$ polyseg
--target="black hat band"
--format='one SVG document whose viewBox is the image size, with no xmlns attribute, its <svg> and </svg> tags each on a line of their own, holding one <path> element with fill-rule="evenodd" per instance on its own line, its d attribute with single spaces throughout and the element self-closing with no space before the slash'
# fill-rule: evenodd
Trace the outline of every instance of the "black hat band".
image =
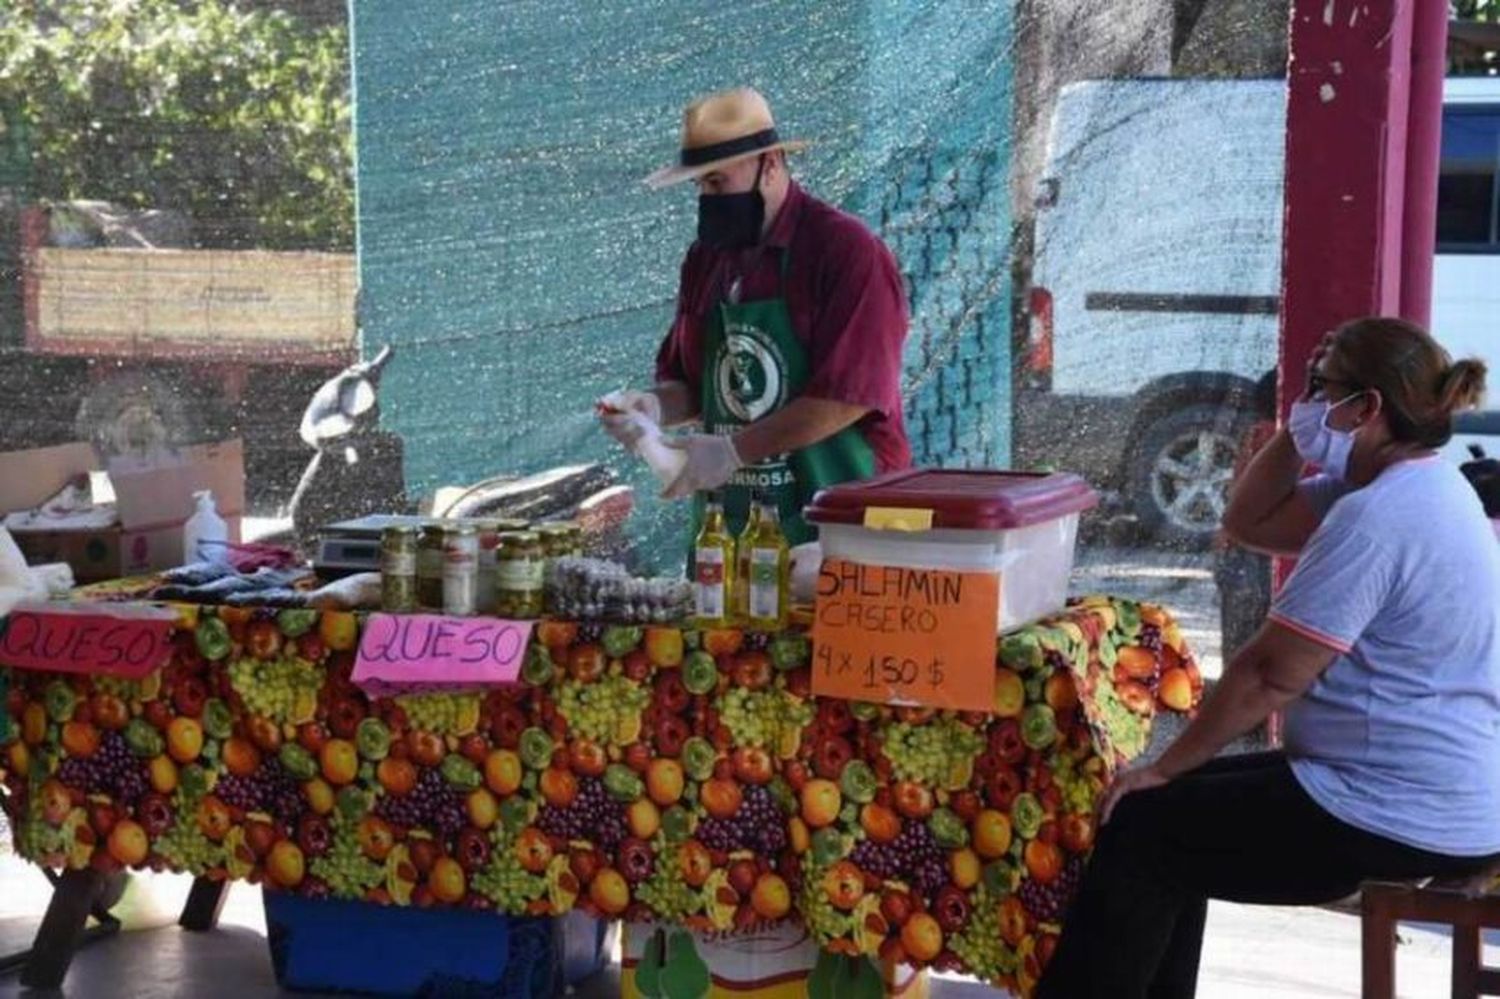
<svg viewBox="0 0 1500 999">
<path fill-rule="evenodd" d="M 706 146 L 681 150 L 680 162 L 683 167 L 694 167 L 762 149 L 775 145 L 779 140 L 775 129 L 771 128 L 746 136 Z"/>
</svg>

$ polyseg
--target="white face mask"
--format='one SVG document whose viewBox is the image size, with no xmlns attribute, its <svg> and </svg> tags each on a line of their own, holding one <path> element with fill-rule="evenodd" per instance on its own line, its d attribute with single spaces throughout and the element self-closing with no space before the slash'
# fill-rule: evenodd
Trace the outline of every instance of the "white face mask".
<svg viewBox="0 0 1500 999">
<path fill-rule="evenodd" d="M 1358 397 L 1358 393 L 1331 405 L 1326 399 L 1293 402 L 1289 416 L 1288 427 L 1297 453 L 1306 461 L 1316 465 L 1333 478 L 1343 481 L 1347 478 L 1349 461 L 1357 431 L 1341 431 L 1328 427 L 1327 420 L 1332 410 Z"/>
</svg>

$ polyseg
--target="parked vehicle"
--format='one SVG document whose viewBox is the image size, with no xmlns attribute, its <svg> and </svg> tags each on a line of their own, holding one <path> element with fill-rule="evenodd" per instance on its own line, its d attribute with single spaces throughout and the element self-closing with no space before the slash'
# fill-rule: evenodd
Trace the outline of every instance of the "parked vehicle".
<svg viewBox="0 0 1500 999">
<path fill-rule="evenodd" d="M 308 403 L 298 430 L 302 442 L 313 450 L 290 501 L 289 513 L 296 539 L 305 551 L 311 551 L 322 528 L 329 524 L 370 515 L 405 512 L 407 506 L 403 477 L 402 444 L 400 437 L 379 428 L 378 390 L 380 373 L 393 354 L 388 346 L 368 362 L 355 362 L 320 386 Z"/>
<path fill-rule="evenodd" d="M 1028 295 L 1031 329 L 1016 413 L 1016 452 L 1021 465 L 1062 464 L 1119 493 L 1147 533 L 1168 543 L 1200 548 L 1210 540 L 1223 512 L 1237 444 L 1254 419 L 1255 386 L 1276 367 L 1283 204 L 1285 82 L 1281 81 L 1150 80 L 1089 81 L 1063 88 L 1054 117 L 1046 167 L 1039 185 L 1033 276 Z M 1500 154 L 1500 79 L 1455 79 L 1446 87 L 1432 329 L 1454 355 L 1479 355 L 1500 372 L 1500 336 L 1492 327 L 1500 302 L 1500 243 L 1495 204 L 1497 158 Z M 1466 443 L 1500 434 L 1500 411 L 1466 417 L 1449 454 L 1462 461 Z"/>
</svg>

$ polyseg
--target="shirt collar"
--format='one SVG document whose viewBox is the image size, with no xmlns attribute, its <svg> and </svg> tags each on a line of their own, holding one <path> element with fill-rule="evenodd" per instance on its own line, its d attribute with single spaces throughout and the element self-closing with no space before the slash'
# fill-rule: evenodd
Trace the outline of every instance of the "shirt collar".
<svg viewBox="0 0 1500 999">
<path fill-rule="evenodd" d="M 784 249 L 789 247 L 802 211 L 806 196 L 796 181 L 789 181 L 787 195 L 764 240 L 764 245 Z"/>
</svg>

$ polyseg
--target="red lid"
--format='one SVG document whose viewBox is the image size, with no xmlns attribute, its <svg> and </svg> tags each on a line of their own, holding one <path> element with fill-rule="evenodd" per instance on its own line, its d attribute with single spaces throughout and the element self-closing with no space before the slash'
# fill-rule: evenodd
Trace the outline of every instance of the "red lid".
<svg viewBox="0 0 1500 999">
<path fill-rule="evenodd" d="M 841 484 L 819 491 L 803 514 L 810 523 L 865 524 L 865 511 L 870 508 L 932 510 L 932 528 L 1003 530 L 1024 527 L 1090 509 L 1098 503 L 1098 496 L 1081 477 L 1070 473 L 1029 473 L 992 470 L 948 469 L 913 469 L 885 474 L 869 480 Z"/>
</svg>

